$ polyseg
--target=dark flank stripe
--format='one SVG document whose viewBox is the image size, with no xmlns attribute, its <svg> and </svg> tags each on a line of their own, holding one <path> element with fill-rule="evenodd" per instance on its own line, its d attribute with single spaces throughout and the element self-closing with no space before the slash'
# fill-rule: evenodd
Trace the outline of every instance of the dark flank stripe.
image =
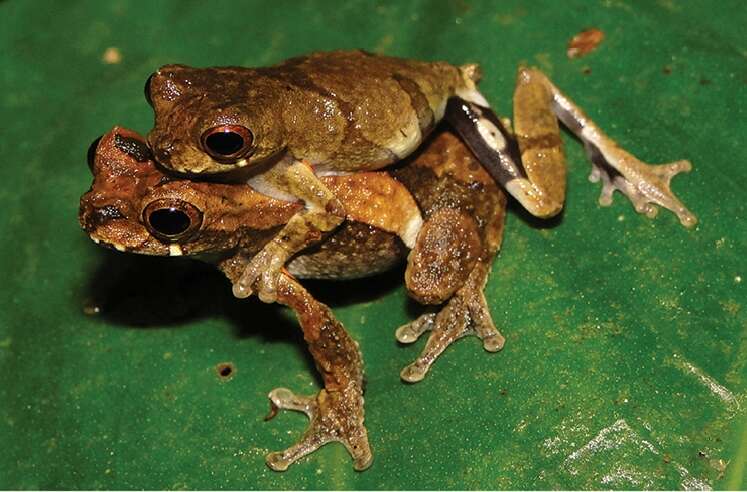
<svg viewBox="0 0 747 492">
<path fill-rule="evenodd" d="M 562 142 L 559 134 L 547 133 L 542 135 L 529 137 L 521 137 L 521 146 L 524 152 L 531 149 L 541 149 L 558 148 L 562 146 Z"/>
<path fill-rule="evenodd" d="M 434 113 L 428 102 L 426 97 L 416 82 L 411 79 L 399 74 L 394 74 L 393 78 L 408 95 L 410 99 L 412 108 L 414 109 L 417 115 L 420 128 L 423 135 L 428 135 L 435 125 L 435 118 Z"/>
</svg>

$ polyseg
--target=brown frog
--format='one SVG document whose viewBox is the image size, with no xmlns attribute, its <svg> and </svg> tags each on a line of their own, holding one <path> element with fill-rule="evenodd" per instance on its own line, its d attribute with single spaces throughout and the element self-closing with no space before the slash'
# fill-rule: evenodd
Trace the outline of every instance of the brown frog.
<svg viewBox="0 0 747 492">
<path fill-rule="evenodd" d="M 295 461 L 328 442 L 339 441 L 349 450 L 358 471 L 369 467 L 372 457 L 364 424 L 362 359 L 357 346 L 327 306 L 314 299 L 295 278 L 345 279 L 370 275 L 387 269 L 407 258 L 405 281 L 409 293 L 420 302 L 439 306 L 395 331 L 399 341 L 411 343 L 428 330 L 431 334 L 420 356 L 402 371 L 401 378 L 412 383 L 421 380 L 441 353 L 454 341 L 470 333 L 481 338 L 486 351 L 500 351 L 505 340 L 495 327 L 482 292 L 495 254 L 501 244 L 506 198 L 470 152 L 452 133 L 441 132 L 415 157 L 389 173 L 373 172 L 327 176 L 320 178 L 346 208 L 346 218 L 339 228 L 315 239 L 316 245 L 293 256 L 277 279 L 276 302 L 293 308 L 325 386 L 316 396 L 301 396 L 281 387 L 270 392 L 271 418 L 282 408 L 306 413 L 311 423 L 300 442 L 284 451 L 268 454 L 267 463 L 273 470 L 284 470 Z M 94 242 L 123 252 L 167 256 L 193 255 L 216 264 L 234 284 L 240 280 L 249 262 L 304 205 L 300 202 L 281 201 L 256 192 L 249 185 L 193 181 L 164 174 L 156 165 L 143 138 L 133 132 L 117 127 L 93 144 L 88 158 L 94 178 L 91 189 L 81 197 L 79 221 Z"/>
<path fill-rule="evenodd" d="M 256 290 L 261 300 L 273 301 L 279 271 L 291 257 L 339 225 L 346 215 L 345 206 L 321 178 L 326 175 L 376 170 L 403 159 L 418 148 L 441 119 L 446 119 L 496 181 L 535 217 L 551 217 L 560 211 L 564 203 L 566 170 L 557 120 L 561 121 L 583 142 L 592 163 L 591 181 L 604 181 L 599 204 L 609 205 L 616 189 L 629 196 L 637 211 L 654 217 L 657 204 L 675 212 L 684 226 L 694 226 L 696 219 L 673 194 L 668 186 L 673 175 L 692 169 L 688 160 L 650 167 L 619 147 L 538 69 L 519 68 L 514 96 L 515 142 L 476 87 L 481 75 L 477 64 L 456 66 L 443 62 L 423 62 L 370 54 L 363 51 L 333 51 L 292 58 L 276 66 L 263 68 L 163 66 L 146 82 L 146 95 L 155 112 L 155 124 L 147 138 L 157 161 L 168 169 L 193 176 L 218 173 L 223 180 L 244 181 L 262 193 L 286 200 L 300 199 L 304 205 L 248 264 L 234 286 L 234 294 L 244 298 Z"/>
</svg>

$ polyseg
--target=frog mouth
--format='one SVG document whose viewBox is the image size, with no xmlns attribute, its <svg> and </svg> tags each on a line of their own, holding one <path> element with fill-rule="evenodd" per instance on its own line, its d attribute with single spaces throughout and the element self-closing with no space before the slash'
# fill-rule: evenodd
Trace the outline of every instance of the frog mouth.
<svg viewBox="0 0 747 492">
<path fill-rule="evenodd" d="M 140 233 L 133 231 L 131 227 L 125 227 L 129 224 L 117 223 L 121 221 L 116 221 L 112 223 L 97 227 L 95 230 L 87 231 L 91 240 L 98 245 L 103 247 L 121 252 L 129 252 L 141 254 L 160 256 L 164 256 L 169 254 L 167 246 L 154 244 L 151 240 L 150 242 L 146 232 Z"/>
<path fill-rule="evenodd" d="M 128 246 L 118 242 L 104 239 L 93 233 L 89 233 L 90 239 L 96 244 L 105 248 L 115 250 L 121 252 L 128 252 L 153 256 L 182 256 L 186 254 L 183 250 L 180 245 L 176 244 L 165 245 L 157 244 L 145 244 L 138 247 Z"/>
</svg>

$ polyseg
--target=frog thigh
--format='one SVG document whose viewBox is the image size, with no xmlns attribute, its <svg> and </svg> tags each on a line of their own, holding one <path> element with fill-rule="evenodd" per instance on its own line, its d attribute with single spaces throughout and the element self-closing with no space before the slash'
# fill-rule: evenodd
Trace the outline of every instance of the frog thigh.
<svg viewBox="0 0 747 492">
<path fill-rule="evenodd" d="M 458 210 L 447 208 L 442 208 L 432 213 L 423 225 L 417 238 L 415 246 L 408 257 L 408 263 L 405 275 L 405 281 L 409 294 L 419 302 L 426 304 L 439 304 L 447 300 L 464 284 L 483 251 L 478 226 L 473 218 Z"/>
</svg>

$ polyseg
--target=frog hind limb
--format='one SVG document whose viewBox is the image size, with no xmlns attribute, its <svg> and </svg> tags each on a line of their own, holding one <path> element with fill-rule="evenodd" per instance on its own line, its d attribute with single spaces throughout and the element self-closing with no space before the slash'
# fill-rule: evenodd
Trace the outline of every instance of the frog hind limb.
<svg viewBox="0 0 747 492">
<path fill-rule="evenodd" d="M 488 275 L 490 262 L 480 261 L 471 272 L 466 282 L 443 306 L 437 313 L 427 313 L 397 329 L 396 336 L 400 343 L 413 343 L 426 331 L 431 333 L 419 357 L 401 371 L 400 376 L 406 382 L 414 383 L 423 380 L 432 365 L 448 346 L 465 336 L 474 335 L 482 340 L 484 349 L 489 352 L 496 352 L 502 349 L 506 340 L 495 327 L 482 291 Z"/>
</svg>

